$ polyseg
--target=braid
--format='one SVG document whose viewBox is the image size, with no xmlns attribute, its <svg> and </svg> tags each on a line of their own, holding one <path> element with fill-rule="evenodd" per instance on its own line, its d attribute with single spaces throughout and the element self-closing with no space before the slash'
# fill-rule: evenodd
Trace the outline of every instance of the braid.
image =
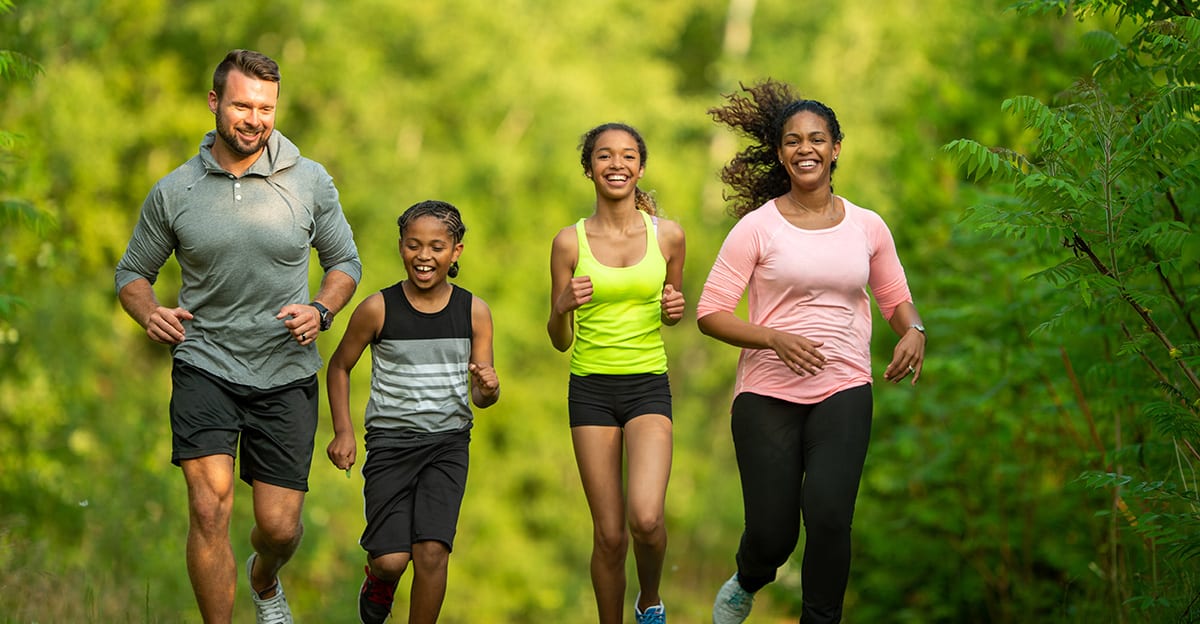
<svg viewBox="0 0 1200 624">
<path fill-rule="evenodd" d="M 413 205 L 409 208 L 398 218 L 397 223 L 402 236 L 407 226 L 418 218 L 426 216 L 432 216 L 442 222 L 455 243 L 461 243 L 467 230 L 458 209 L 450 203 L 437 200 L 426 200 Z M 447 274 L 452 278 L 457 277 L 459 273 L 459 266 L 456 260 L 449 269 Z"/>
<path fill-rule="evenodd" d="M 652 216 L 658 215 L 657 205 L 652 195 L 639 187 L 635 187 L 635 198 L 636 208 Z"/>
</svg>

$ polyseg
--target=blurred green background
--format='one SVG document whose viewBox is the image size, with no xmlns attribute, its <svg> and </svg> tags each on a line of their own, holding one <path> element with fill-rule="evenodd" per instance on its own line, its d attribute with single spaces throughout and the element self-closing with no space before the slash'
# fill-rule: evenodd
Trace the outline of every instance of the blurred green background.
<svg viewBox="0 0 1200 624">
<path fill-rule="evenodd" d="M 545 2 L 538 0 L 332 1 L 0 0 L 0 50 L 8 51 L 0 88 L 0 199 L 5 201 L 0 239 L 0 622 L 199 622 L 184 565 L 186 495 L 182 475 L 169 462 L 169 355 L 124 314 L 113 292 L 113 273 L 150 185 L 189 157 L 214 121 L 205 104 L 214 66 L 229 48 L 254 48 L 278 60 L 284 78 L 276 127 L 333 174 L 363 259 L 365 276 L 350 306 L 402 277 L 394 219 L 411 204 L 432 197 L 457 204 L 469 229 L 458 281 L 492 307 L 503 400 L 476 415 L 472 464 L 442 621 L 473 624 L 595 621 L 589 577 L 590 520 L 574 464 L 566 418 L 567 356 L 553 350 L 546 335 L 550 242 L 556 230 L 590 213 L 593 191 L 579 167 L 578 138 L 594 124 L 620 120 L 641 129 L 650 149 L 643 186 L 688 233 L 685 322 L 665 330 L 675 401 L 675 457 L 667 504 L 669 547 L 663 593 L 672 622 L 707 622 L 714 592 L 732 571 L 743 516 L 727 419 L 737 350 L 701 336 L 694 324 L 694 302 L 729 226 L 717 172 L 741 144 L 705 114 L 740 84 L 775 77 L 837 110 L 846 136 L 835 182 L 838 193 L 883 215 L 893 232 L 930 340 L 919 386 L 877 384 L 874 432 L 855 520 L 855 554 L 845 622 L 1200 622 L 1194 556 L 1166 549 L 1137 529 L 1143 513 L 1196 513 L 1195 505 L 1126 501 L 1115 484 L 1089 485 L 1080 474 L 1121 465 L 1140 482 L 1193 482 L 1192 457 L 1139 408 L 1156 392 L 1153 378 L 1112 331 L 1113 312 L 1092 309 L 1038 332 L 1076 293 L 1029 275 L 1071 254 L 1055 242 L 995 236 L 962 222 L 970 207 L 1009 191 L 971 182 L 942 148 L 962 136 L 1020 151 L 1035 148 L 1037 135 L 1000 108 L 1005 98 L 1024 94 L 1048 102 L 1089 72 L 1100 54 L 1085 34 L 1100 28 L 1121 39 L 1147 19 L 1064 15 L 1048 2 L 934 0 L 875 2 L 696 0 Z M 360 473 L 348 480 L 323 455 L 331 434 L 324 397 L 301 548 L 282 578 L 298 622 L 353 622 L 363 564 Z M 751 622 L 795 622 L 800 598 L 799 552 L 757 601 Z M 239 484 L 232 538 L 239 562 L 249 555 L 249 489 Z M 876 314 L 875 362 L 880 376 L 896 339 Z M 354 412 L 360 427 L 370 365 L 354 370 Z M 179 279 L 172 259 L 156 289 L 170 303 Z M 347 312 L 318 343 L 327 358 L 345 327 Z M 235 621 L 254 617 L 242 578 Z M 1194 228 L 1198 202 L 1193 192 L 1181 211 Z M 408 577 L 397 601 L 396 620 L 404 622 Z M 1193 278 L 1183 299 L 1197 298 Z"/>
</svg>

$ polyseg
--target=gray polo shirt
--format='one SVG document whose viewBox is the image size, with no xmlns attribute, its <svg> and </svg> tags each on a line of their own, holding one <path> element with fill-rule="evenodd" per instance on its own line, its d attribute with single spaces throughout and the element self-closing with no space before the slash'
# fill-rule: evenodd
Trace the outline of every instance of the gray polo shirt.
<svg viewBox="0 0 1200 624">
<path fill-rule="evenodd" d="M 284 304 L 309 303 L 309 250 L 315 248 L 323 271 L 341 270 L 357 282 L 361 277 L 361 265 L 350 227 L 342 211 L 334 181 L 320 164 L 301 156 L 297 147 L 279 132 L 273 131 L 264 152 L 243 176 L 236 177 L 221 169 L 210 153 L 216 136 L 215 131 L 207 133 L 197 155 L 159 181 L 148 195 L 125 253 L 116 267 L 115 282 L 117 292 L 139 277 L 152 283 L 173 252 L 182 270 L 178 305 L 195 316 L 185 322 L 186 340 L 172 348 L 174 357 L 229 381 L 259 388 L 271 388 L 313 375 L 322 365 L 315 343 L 300 347 L 276 315 Z"/>
</svg>

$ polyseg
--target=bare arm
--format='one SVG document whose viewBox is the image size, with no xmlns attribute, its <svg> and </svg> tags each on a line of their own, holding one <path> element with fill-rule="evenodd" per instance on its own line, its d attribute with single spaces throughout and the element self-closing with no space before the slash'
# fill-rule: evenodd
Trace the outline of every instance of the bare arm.
<svg viewBox="0 0 1200 624">
<path fill-rule="evenodd" d="M 132 318 L 145 328 L 148 337 L 156 342 L 172 345 L 181 343 L 184 339 L 185 329 L 181 321 L 193 319 L 193 315 L 188 311 L 180 307 L 172 308 L 163 307 L 158 301 L 150 282 L 144 278 L 138 278 L 125 285 L 119 292 L 119 299 L 123 308 Z"/>
<path fill-rule="evenodd" d="M 591 300 L 592 290 L 590 278 L 586 276 L 574 277 L 573 274 L 578 261 L 578 242 L 573 225 L 561 230 L 553 241 L 550 264 L 551 272 L 551 308 L 547 325 L 547 330 L 554 347 L 561 352 L 568 351 L 574 339 L 574 310 Z"/>
<path fill-rule="evenodd" d="M 922 324 L 918 311 L 911 302 L 904 302 L 896 307 L 888 323 L 900 338 L 893 352 L 893 357 L 884 373 L 884 378 L 895 383 L 912 374 L 912 384 L 915 385 L 920 376 L 925 355 L 926 337 L 923 331 L 919 331 L 913 326 Z"/>
<path fill-rule="evenodd" d="M 344 308 L 356 291 L 357 283 L 350 275 L 339 270 L 331 270 L 324 277 L 320 288 L 314 299 L 324 305 L 335 315 Z"/>
<path fill-rule="evenodd" d="M 375 293 L 362 302 L 354 311 L 344 334 L 327 367 L 326 380 L 334 437 L 327 447 L 327 454 L 331 462 L 340 469 L 347 470 L 354 464 L 356 457 L 356 439 L 350 411 L 350 374 L 369 344 L 375 339 L 382 327 L 385 310 L 382 294 Z"/>
<path fill-rule="evenodd" d="M 676 324 L 682 319 L 686 306 L 682 290 L 683 272 L 686 250 L 684 231 L 676 222 L 660 219 L 658 238 L 659 244 L 667 263 L 666 275 L 661 303 L 662 307 L 661 318 L 663 324 L 670 326 Z"/>
<path fill-rule="evenodd" d="M 471 399 L 476 407 L 485 408 L 494 404 L 499 400 L 500 386 L 494 367 L 493 336 L 493 325 L 490 309 L 482 299 L 475 297 L 472 303 L 472 344 L 470 361 L 468 368 L 471 378 Z"/>
</svg>

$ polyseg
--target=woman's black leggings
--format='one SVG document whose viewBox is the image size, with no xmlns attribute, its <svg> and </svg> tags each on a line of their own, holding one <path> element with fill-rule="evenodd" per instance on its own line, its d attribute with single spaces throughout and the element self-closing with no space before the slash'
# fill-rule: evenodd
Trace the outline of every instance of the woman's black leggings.
<svg viewBox="0 0 1200 624">
<path fill-rule="evenodd" d="M 745 527 L 737 555 L 739 580 L 744 589 L 753 593 L 775 579 L 777 568 L 786 562 L 796 547 L 802 519 L 806 535 L 801 574 L 803 601 L 801 623 L 840 622 L 851 557 L 851 522 L 870 437 L 872 414 L 872 392 L 869 384 L 839 392 L 818 404 L 806 405 L 750 393 L 738 394 L 732 405 L 732 432 L 743 492 Z"/>
</svg>

